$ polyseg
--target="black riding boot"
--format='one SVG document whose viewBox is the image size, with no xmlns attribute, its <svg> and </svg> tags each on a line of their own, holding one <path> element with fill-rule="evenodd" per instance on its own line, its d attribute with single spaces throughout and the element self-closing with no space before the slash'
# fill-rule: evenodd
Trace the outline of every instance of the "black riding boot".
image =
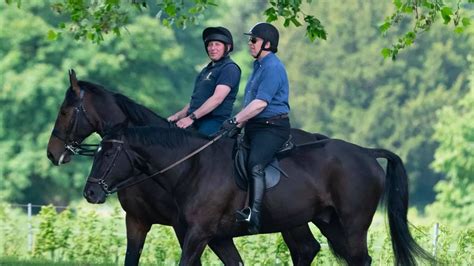
<svg viewBox="0 0 474 266">
<path fill-rule="evenodd" d="M 256 165 L 251 169 L 251 173 L 249 183 L 249 203 L 250 207 L 247 207 L 240 211 L 237 211 L 237 221 L 242 222 L 248 222 L 248 229 L 249 233 L 253 234 L 257 234 L 260 229 L 260 222 L 261 206 L 263 199 L 265 188 L 265 177 L 264 168 L 260 165 Z"/>
</svg>

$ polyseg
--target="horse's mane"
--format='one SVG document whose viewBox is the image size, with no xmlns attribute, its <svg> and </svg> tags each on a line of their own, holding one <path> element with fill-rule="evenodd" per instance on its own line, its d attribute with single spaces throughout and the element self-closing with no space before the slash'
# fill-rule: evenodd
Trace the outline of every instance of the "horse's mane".
<svg viewBox="0 0 474 266">
<path fill-rule="evenodd" d="M 155 125 L 170 127 L 170 123 L 165 119 L 161 117 L 146 107 L 135 102 L 126 96 L 119 93 L 115 93 L 114 97 L 117 104 L 127 117 L 133 124 L 138 126 Z"/>
<path fill-rule="evenodd" d="M 96 95 L 101 96 L 111 95 L 114 99 L 117 105 L 124 113 L 130 122 L 137 126 L 156 125 L 164 127 L 170 127 L 171 125 L 167 120 L 161 117 L 146 107 L 142 105 L 135 102 L 123 94 L 106 90 L 103 86 L 86 81 L 79 81 L 79 86 L 87 91 Z M 72 99 L 73 95 L 68 93 L 67 99 Z"/>
<path fill-rule="evenodd" d="M 155 126 L 141 126 L 139 127 L 129 127 L 125 129 L 124 134 L 127 139 L 131 145 L 143 145 L 147 146 L 152 145 L 158 145 L 167 148 L 177 148 L 189 145 L 190 140 L 196 139 L 203 140 L 208 140 L 205 136 L 201 135 L 201 134 L 178 128 L 166 128 Z"/>
</svg>

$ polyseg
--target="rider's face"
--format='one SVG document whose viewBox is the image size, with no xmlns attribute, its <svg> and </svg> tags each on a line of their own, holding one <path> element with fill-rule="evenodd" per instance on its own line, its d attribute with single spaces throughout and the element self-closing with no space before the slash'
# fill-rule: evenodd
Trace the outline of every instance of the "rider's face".
<svg viewBox="0 0 474 266">
<path fill-rule="evenodd" d="M 207 46 L 207 50 L 209 57 L 212 61 L 216 61 L 220 60 L 223 56 L 225 52 L 226 47 L 224 43 L 217 41 L 210 41 Z"/>
<path fill-rule="evenodd" d="M 263 43 L 263 39 L 257 37 L 251 36 L 250 35 L 248 42 L 250 53 L 254 58 L 259 52 L 261 48 Z"/>
</svg>

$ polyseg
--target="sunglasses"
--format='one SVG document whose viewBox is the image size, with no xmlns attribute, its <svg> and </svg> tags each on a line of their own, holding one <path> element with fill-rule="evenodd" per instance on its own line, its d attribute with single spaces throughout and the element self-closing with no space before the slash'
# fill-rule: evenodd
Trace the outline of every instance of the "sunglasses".
<svg viewBox="0 0 474 266">
<path fill-rule="evenodd" d="M 254 44 L 259 40 L 255 37 L 251 36 L 251 38 L 250 36 L 248 41 L 252 43 L 253 44 Z"/>
</svg>

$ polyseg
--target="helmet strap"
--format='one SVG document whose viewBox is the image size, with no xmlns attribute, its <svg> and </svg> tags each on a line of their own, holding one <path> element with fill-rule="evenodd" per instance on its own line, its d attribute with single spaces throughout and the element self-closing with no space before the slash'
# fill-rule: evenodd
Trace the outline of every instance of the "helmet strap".
<svg viewBox="0 0 474 266">
<path fill-rule="evenodd" d="M 268 41 L 267 42 L 264 38 L 263 40 L 262 45 L 259 51 L 256 56 L 253 57 L 256 59 L 258 59 L 260 56 L 263 50 L 264 51 L 271 51 L 271 49 L 269 48 L 265 48 L 265 46 Z"/>
<path fill-rule="evenodd" d="M 230 49 L 230 45 L 226 43 L 224 44 L 225 46 L 225 51 L 223 55 L 223 58 L 227 56 L 228 56 Z"/>
</svg>

